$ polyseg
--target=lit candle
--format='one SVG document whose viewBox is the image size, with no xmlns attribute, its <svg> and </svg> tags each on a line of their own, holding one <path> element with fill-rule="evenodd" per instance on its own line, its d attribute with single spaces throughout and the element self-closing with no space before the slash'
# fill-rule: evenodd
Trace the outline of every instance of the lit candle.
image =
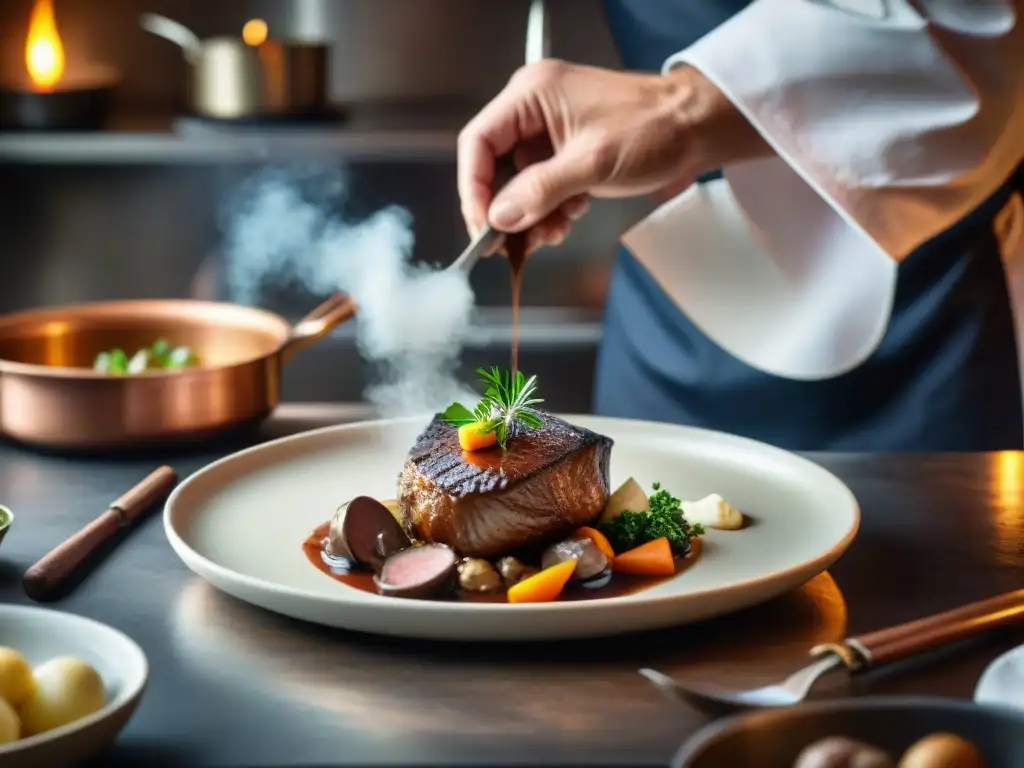
<svg viewBox="0 0 1024 768">
<path fill-rule="evenodd" d="M 37 89 L 46 92 L 52 91 L 64 75 L 65 61 L 63 45 L 57 29 L 53 5 L 53 0 L 36 0 L 31 14 L 25 52 L 25 60 L 30 78 Z"/>
<path fill-rule="evenodd" d="M 110 108 L 111 95 L 119 80 L 117 73 L 106 67 L 90 66 L 78 63 L 70 74 L 66 72 L 65 51 L 58 29 L 53 0 L 35 0 L 32 7 L 25 46 L 24 60 L 28 77 L 18 76 L 17 81 L 0 84 L 0 130 L 93 130 L 102 127 Z"/>
</svg>

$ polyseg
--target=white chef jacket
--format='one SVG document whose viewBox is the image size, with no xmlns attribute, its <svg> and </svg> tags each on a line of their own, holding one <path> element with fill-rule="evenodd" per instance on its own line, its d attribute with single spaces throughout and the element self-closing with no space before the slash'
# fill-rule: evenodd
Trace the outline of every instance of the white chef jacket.
<svg viewBox="0 0 1024 768">
<path fill-rule="evenodd" d="M 777 156 L 727 166 L 723 179 L 692 187 L 665 204 L 624 236 L 624 244 L 696 326 L 730 354 L 754 368 L 785 379 L 822 380 L 856 368 L 876 350 L 888 327 L 900 260 L 969 214 L 998 189 L 1024 158 L 1024 0 L 757 0 L 665 63 L 664 68 L 693 65 L 718 86 L 770 144 Z M 1024 203 L 1017 192 L 998 216 L 997 229 L 1019 340 L 1024 339 Z"/>
</svg>

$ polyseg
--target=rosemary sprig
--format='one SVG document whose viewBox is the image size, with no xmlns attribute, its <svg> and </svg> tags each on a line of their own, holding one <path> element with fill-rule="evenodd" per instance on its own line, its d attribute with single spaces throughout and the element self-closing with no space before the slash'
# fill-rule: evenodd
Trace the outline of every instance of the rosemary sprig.
<svg viewBox="0 0 1024 768">
<path fill-rule="evenodd" d="M 456 426 L 474 423 L 480 423 L 480 433 L 494 432 L 498 443 L 504 450 L 513 427 L 516 423 L 531 428 L 541 428 L 545 423 L 534 406 L 544 400 L 534 397 L 536 390 L 536 376 L 527 377 L 520 371 L 513 377 L 509 371 L 493 367 L 489 370 L 480 367 L 477 371 L 485 385 L 484 395 L 472 411 L 460 403 L 453 403 L 442 415 L 443 419 Z"/>
</svg>

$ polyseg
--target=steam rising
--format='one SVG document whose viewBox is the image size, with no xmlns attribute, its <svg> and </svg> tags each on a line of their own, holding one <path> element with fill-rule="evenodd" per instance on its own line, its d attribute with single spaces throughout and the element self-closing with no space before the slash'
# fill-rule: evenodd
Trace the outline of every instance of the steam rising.
<svg viewBox="0 0 1024 768">
<path fill-rule="evenodd" d="M 249 178 L 226 208 L 223 223 L 227 284 L 236 302 L 257 305 L 267 286 L 298 286 L 319 297 L 344 290 L 357 301 L 356 333 L 360 354 L 378 367 L 380 378 L 364 393 L 385 415 L 400 416 L 439 410 L 466 394 L 453 375 L 470 327 L 474 298 L 466 277 L 411 262 L 414 239 L 411 214 L 403 207 L 389 206 L 359 220 L 348 220 L 344 214 L 348 188 L 346 176 L 337 170 L 266 169 Z"/>
</svg>

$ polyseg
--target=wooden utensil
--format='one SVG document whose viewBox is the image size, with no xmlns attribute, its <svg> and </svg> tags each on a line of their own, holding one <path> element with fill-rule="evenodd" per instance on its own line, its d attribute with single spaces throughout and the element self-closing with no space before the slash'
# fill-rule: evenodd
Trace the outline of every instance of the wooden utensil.
<svg viewBox="0 0 1024 768">
<path fill-rule="evenodd" d="M 945 612 L 903 624 L 870 632 L 844 642 L 858 654 L 849 668 L 856 670 L 888 663 L 972 637 L 987 631 L 1024 621 L 1024 588 L 976 602 Z"/>
<path fill-rule="evenodd" d="M 23 588 L 29 597 L 38 601 L 52 599 L 80 565 L 121 530 L 131 524 L 171 490 L 177 482 L 177 473 L 169 466 L 161 466 L 111 504 L 101 515 L 45 555 L 25 572 L 23 579 Z"/>
</svg>

